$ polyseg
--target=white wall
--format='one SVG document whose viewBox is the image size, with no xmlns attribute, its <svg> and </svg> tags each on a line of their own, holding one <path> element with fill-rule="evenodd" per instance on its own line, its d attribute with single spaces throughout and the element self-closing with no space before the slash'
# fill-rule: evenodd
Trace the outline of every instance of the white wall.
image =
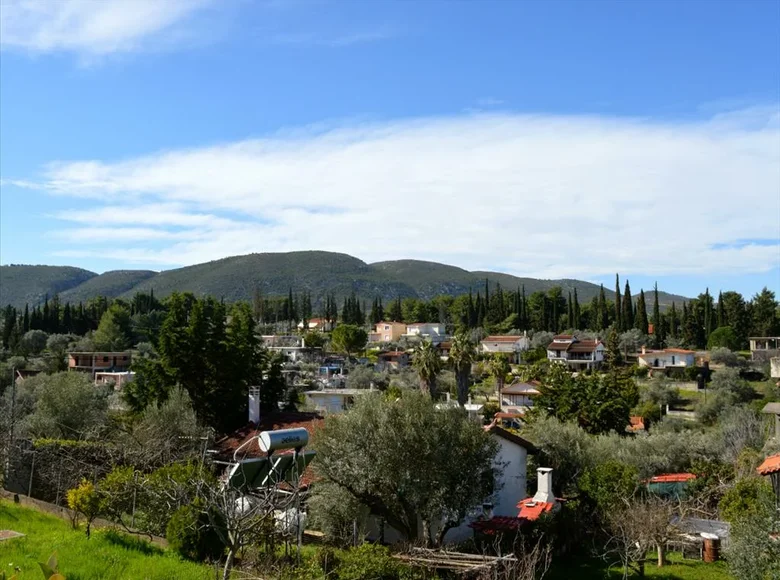
<svg viewBox="0 0 780 580">
<path fill-rule="evenodd" d="M 693 353 L 686 354 L 684 353 L 666 353 L 661 352 L 657 353 L 649 353 L 638 358 L 638 365 L 641 367 L 678 367 L 693 366 L 695 362 Z M 655 364 L 657 358 L 658 365 Z"/>
</svg>

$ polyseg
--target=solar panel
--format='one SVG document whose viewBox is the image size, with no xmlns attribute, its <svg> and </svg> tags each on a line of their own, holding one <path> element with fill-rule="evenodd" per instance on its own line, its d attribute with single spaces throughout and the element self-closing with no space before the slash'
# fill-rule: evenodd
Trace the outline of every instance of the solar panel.
<svg viewBox="0 0 780 580">
<path fill-rule="evenodd" d="M 316 455 L 316 451 L 305 451 L 298 454 L 288 454 L 244 460 L 234 465 L 230 470 L 228 477 L 227 485 L 236 489 L 244 491 L 250 489 L 272 486 L 284 482 L 294 484 L 296 478 L 300 478 L 305 468 L 309 465 Z"/>
</svg>

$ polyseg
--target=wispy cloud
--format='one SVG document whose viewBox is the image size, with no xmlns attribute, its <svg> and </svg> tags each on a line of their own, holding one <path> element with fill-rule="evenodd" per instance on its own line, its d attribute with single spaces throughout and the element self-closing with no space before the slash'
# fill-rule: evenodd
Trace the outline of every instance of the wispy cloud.
<svg viewBox="0 0 780 580">
<path fill-rule="evenodd" d="M 172 38 L 183 38 L 181 27 L 195 14 L 214 0 L 0 0 L 0 45 L 5 49 L 17 49 L 38 53 L 58 51 L 72 52 L 90 56 L 96 56 L 134 51 L 146 47 L 148 42 L 155 40 L 162 43 L 170 43 Z"/>
<path fill-rule="evenodd" d="M 21 175 L 22 182 L 68 198 L 91 197 L 98 209 L 65 211 L 55 216 L 78 225 L 65 235 L 67 255 L 111 257 L 141 264 L 182 265 L 248 252 L 317 249 L 347 252 L 370 261 L 405 257 L 444 261 L 474 270 L 501 263 L 506 272 L 543 277 L 598 277 L 612 272 L 654 274 L 757 273 L 780 267 L 777 246 L 743 241 L 780 238 L 780 129 L 770 108 L 741 114 L 687 123 L 592 116 L 490 114 L 368 123 L 283 132 L 270 137 L 192 149 L 165 151 L 117 162 L 94 160 L 53 163 L 43 168 L 40 180 Z M 107 251 L 104 243 L 91 243 L 87 231 L 94 224 L 125 229 Z"/>
<path fill-rule="evenodd" d="M 481 107 L 490 107 L 499 106 L 505 103 L 505 101 L 494 97 L 484 97 L 477 100 L 477 105 Z"/>
<path fill-rule="evenodd" d="M 269 37 L 270 42 L 277 44 L 299 45 L 308 46 L 343 47 L 359 44 L 376 42 L 388 39 L 395 35 L 388 30 L 378 29 L 340 34 L 308 33 L 296 33 L 274 34 Z"/>
</svg>

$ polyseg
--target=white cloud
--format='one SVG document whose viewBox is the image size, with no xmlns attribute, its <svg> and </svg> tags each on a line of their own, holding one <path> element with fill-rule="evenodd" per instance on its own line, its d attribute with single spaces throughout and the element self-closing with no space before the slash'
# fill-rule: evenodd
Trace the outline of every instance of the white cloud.
<svg viewBox="0 0 780 580">
<path fill-rule="evenodd" d="M 439 260 L 471 269 L 495 268 L 522 275 L 549 277 L 593 277 L 619 271 L 626 274 L 738 273 L 763 272 L 780 265 L 780 247 L 758 243 L 724 247 L 738 240 L 780 240 L 780 128 L 775 107 L 696 122 L 661 122 L 610 117 L 496 114 L 357 124 L 307 131 L 284 132 L 272 137 L 184 150 L 165 151 L 119 162 L 86 161 L 53 163 L 45 168 L 41 187 L 59 195 L 92 198 L 101 210 L 63 212 L 56 217 L 74 222 L 83 214 L 100 227 L 141 228 L 137 239 L 125 235 L 107 252 L 100 243 L 89 248 L 86 232 L 73 234 L 81 249 L 65 248 L 70 255 L 115 257 L 139 264 L 182 265 L 248 252 L 317 249 L 347 252 L 368 261 L 403 258 Z M 177 232 L 177 237 L 154 232 Z"/>
<path fill-rule="evenodd" d="M 181 37 L 181 30 L 176 28 L 213 0 L 0 0 L 0 44 L 5 48 L 15 48 L 35 52 L 67 51 L 91 55 L 100 55 L 137 50 L 147 41 L 154 38 L 164 43 Z"/>
</svg>

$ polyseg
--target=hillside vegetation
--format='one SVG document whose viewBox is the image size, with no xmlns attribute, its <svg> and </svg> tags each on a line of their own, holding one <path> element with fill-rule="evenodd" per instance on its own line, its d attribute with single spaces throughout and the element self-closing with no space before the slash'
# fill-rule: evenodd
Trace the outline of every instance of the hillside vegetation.
<svg viewBox="0 0 780 580">
<path fill-rule="evenodd" d="M 353 292 L 361 299 L 369 301 L 378 296 L 386 302 L 396 297 L 429 299 L 442 293 L 455 296 L 483 289 L 486 278 L 493 289 L 498 282 L 505 290 L 514 290 L 524 285 L 527 294 L 560 286 L 565 294 L 576 289 L 581 303 L 589 301 L 599 293 L 599 285 L 577 280 L 544 280 L 518 277 L 502 273 L 480 271 L 472 272 L 451 265 L 415 260 L 397 260 L 369 264 L 346 254 L 317 251 L 262 253 L 231 257 L 196 265 L 156 273 L 146 270 L 116 270 L 99 275 L 79 268 L 50 266 L 0 266 L 2 285 L 0 304 L 23 308 L 25 303 L 35 304 L 59 292 L 62 301 L 81 302 L 99 295 L 130 298 L 137 292 L 153 291 L 160 299 L 176 291 L 188 291 L 200 296 L 210 295 L 228 301 L 251 300 L 256 291 L 266 296 L 285 295 L 291 288 L 294 293 L 309 292 L 316 305 L 328 294 L 334 294 L 339 301 Z M 659 302 L 664 306 L 685 301 L 684 297 L 659 292 Z M 607 299 L 613 299 L 614 292 L 606 288 Z M 647 301 L 652 300 L 652 292 L 646 292 Z"/>
<path fill-rule="evenodd" d="M 26 265 L 5 265 L 0 267 L 0 302 L 3 306 L 10 304 L 21 309 L 26 304 L 36 304 L 43 301 L 47 295 L 50 297 L 74 288 L 92 279 L 98 274 L 80 268 L 64 266 Z"/>
</svg>

